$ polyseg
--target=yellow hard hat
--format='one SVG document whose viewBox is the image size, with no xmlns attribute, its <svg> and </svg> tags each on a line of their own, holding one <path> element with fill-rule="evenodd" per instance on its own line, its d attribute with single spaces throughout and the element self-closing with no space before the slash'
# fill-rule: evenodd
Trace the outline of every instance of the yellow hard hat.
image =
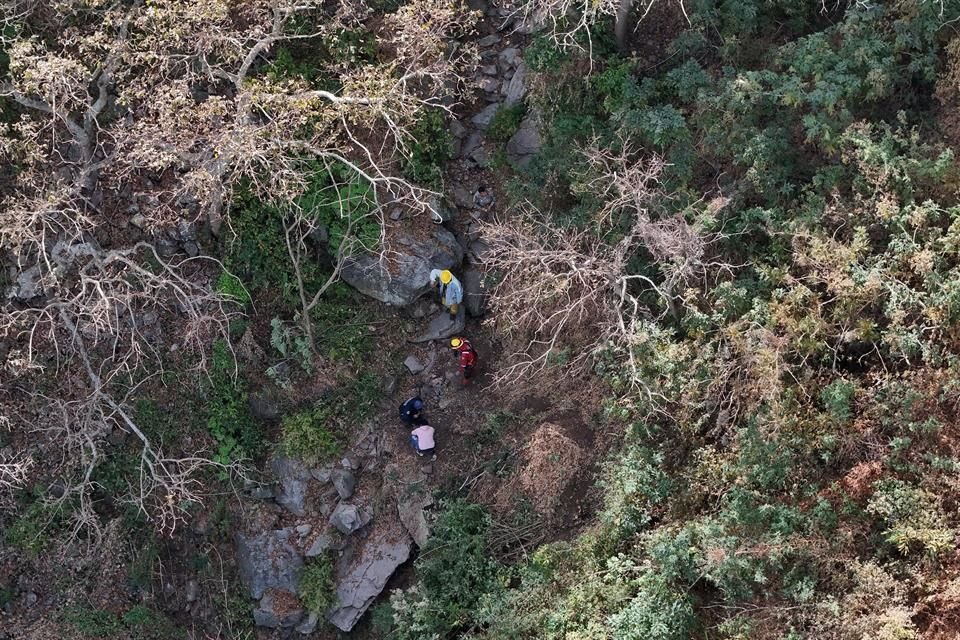
<svg viewBox="0 0 960 640">
<path fill-rule="evenodd" d="M 450 343 L 450 347 L 455 349 L 460 347 L 463 343 L 463 342 L 460 338 L 456 337 L 451 339 Z"/>
<path fill-rule="evenodd" d="M 443 284 L 449 284 L 453 278 L 452 273 L 448 270 L 443 270 L 440 274 L 440 279 Z"/>
</svg>

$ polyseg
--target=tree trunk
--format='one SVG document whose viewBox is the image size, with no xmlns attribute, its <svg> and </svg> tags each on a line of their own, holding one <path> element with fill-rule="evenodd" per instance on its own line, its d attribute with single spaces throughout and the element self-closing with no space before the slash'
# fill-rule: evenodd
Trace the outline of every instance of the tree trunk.
<svg viewBox="0 0 960 640">
<path fill-rule="evenodd" d="M 616 17 L 615 26 L 615 34 L 617 46 L 620 53 L 624 55 L 628 52 L 627 50 L 629 31 L 629 19 L 634 0 L 620 0 L 620 2 Z"/>
</svg>

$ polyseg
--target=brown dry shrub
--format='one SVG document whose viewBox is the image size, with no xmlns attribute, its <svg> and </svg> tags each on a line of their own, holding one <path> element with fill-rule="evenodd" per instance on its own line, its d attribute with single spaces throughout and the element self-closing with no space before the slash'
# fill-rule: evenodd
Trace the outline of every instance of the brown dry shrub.
<svg viewBox="0 0 960 640">
<path fill-rule="evenodd" d="M 882 474 L 882 464 L 878 461 L 857 463 L 841 480 L 840 483 L 847 495 L 857 501 L 863 501 L 870 497 L 873 493 L 873 484 Z"/>
<path fill-rule="evenodd" d="M 517 477 L 517 483 L 522 492 L 527 495 L 538 512 L 547 514 L 552 511 L 561 495 L 576 475 L 585 456 L 575 441 L 565 435 L 561 427 L 552 423 L 544 423 L 531 436 L 523 453 L 523 464 Z"/>
</svg>

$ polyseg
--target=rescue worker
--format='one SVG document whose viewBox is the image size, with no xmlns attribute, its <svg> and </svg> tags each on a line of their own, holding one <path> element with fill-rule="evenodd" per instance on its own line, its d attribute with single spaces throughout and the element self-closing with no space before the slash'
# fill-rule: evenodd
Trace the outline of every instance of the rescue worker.
<svg viewBox="0 0 960 640">
<path fill-rule="evenodd" d="M 448 270 L 441 270 L 435 269 L 430 272 L 430 285 L 438 290 L 440 303 L 447 309 L 451 316 L 455 316 L 458 314 L 463 297 L 463 289 L 461 284 L 457 278 Z"/>
<path fill-rule="evenodd" d="M 414 425 L 418 424 L 421 418 L 421 414 L 424 405 L 422 399 L 418 396 L 414 396 L 409 399 L 400 405 L 399 410 L 399 416 L 401 421 L 408 425 Z"/>
<path fill-rule="evenodd" d="M 477 354 L 468 340 L 461 337 L 455 337 L 450 340 L 450 345 L 455 357 L 458 358 L 458 362 L 462 376 L 462 384 L 467 385 L 474 375 L 474 371 L 477 359 Z"/>
<path fill-rule="evenodd" d="M 434 434 L 434 428 L 428 424 L 424 424 L 411 431 L 410 442 L 419 457 L 429 456 L 433 459 L 435 459 L 434 451 L 435 447 Z"/>
</svg>

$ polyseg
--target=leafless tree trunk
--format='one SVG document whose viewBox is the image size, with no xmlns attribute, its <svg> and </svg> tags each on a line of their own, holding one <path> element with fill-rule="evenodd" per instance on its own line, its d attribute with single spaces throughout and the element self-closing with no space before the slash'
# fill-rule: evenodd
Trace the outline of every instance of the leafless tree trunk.
<svg viewBox="0 0 960 640">
<path fill-rule="evenodd" d="M 619 0 L 619 5 L 617 9 L 615 21 L 615 36 L 618 49 L 623 56 L 628 53 L 629 21 L 630 15 L 634 0 Z"/>
</svg>

